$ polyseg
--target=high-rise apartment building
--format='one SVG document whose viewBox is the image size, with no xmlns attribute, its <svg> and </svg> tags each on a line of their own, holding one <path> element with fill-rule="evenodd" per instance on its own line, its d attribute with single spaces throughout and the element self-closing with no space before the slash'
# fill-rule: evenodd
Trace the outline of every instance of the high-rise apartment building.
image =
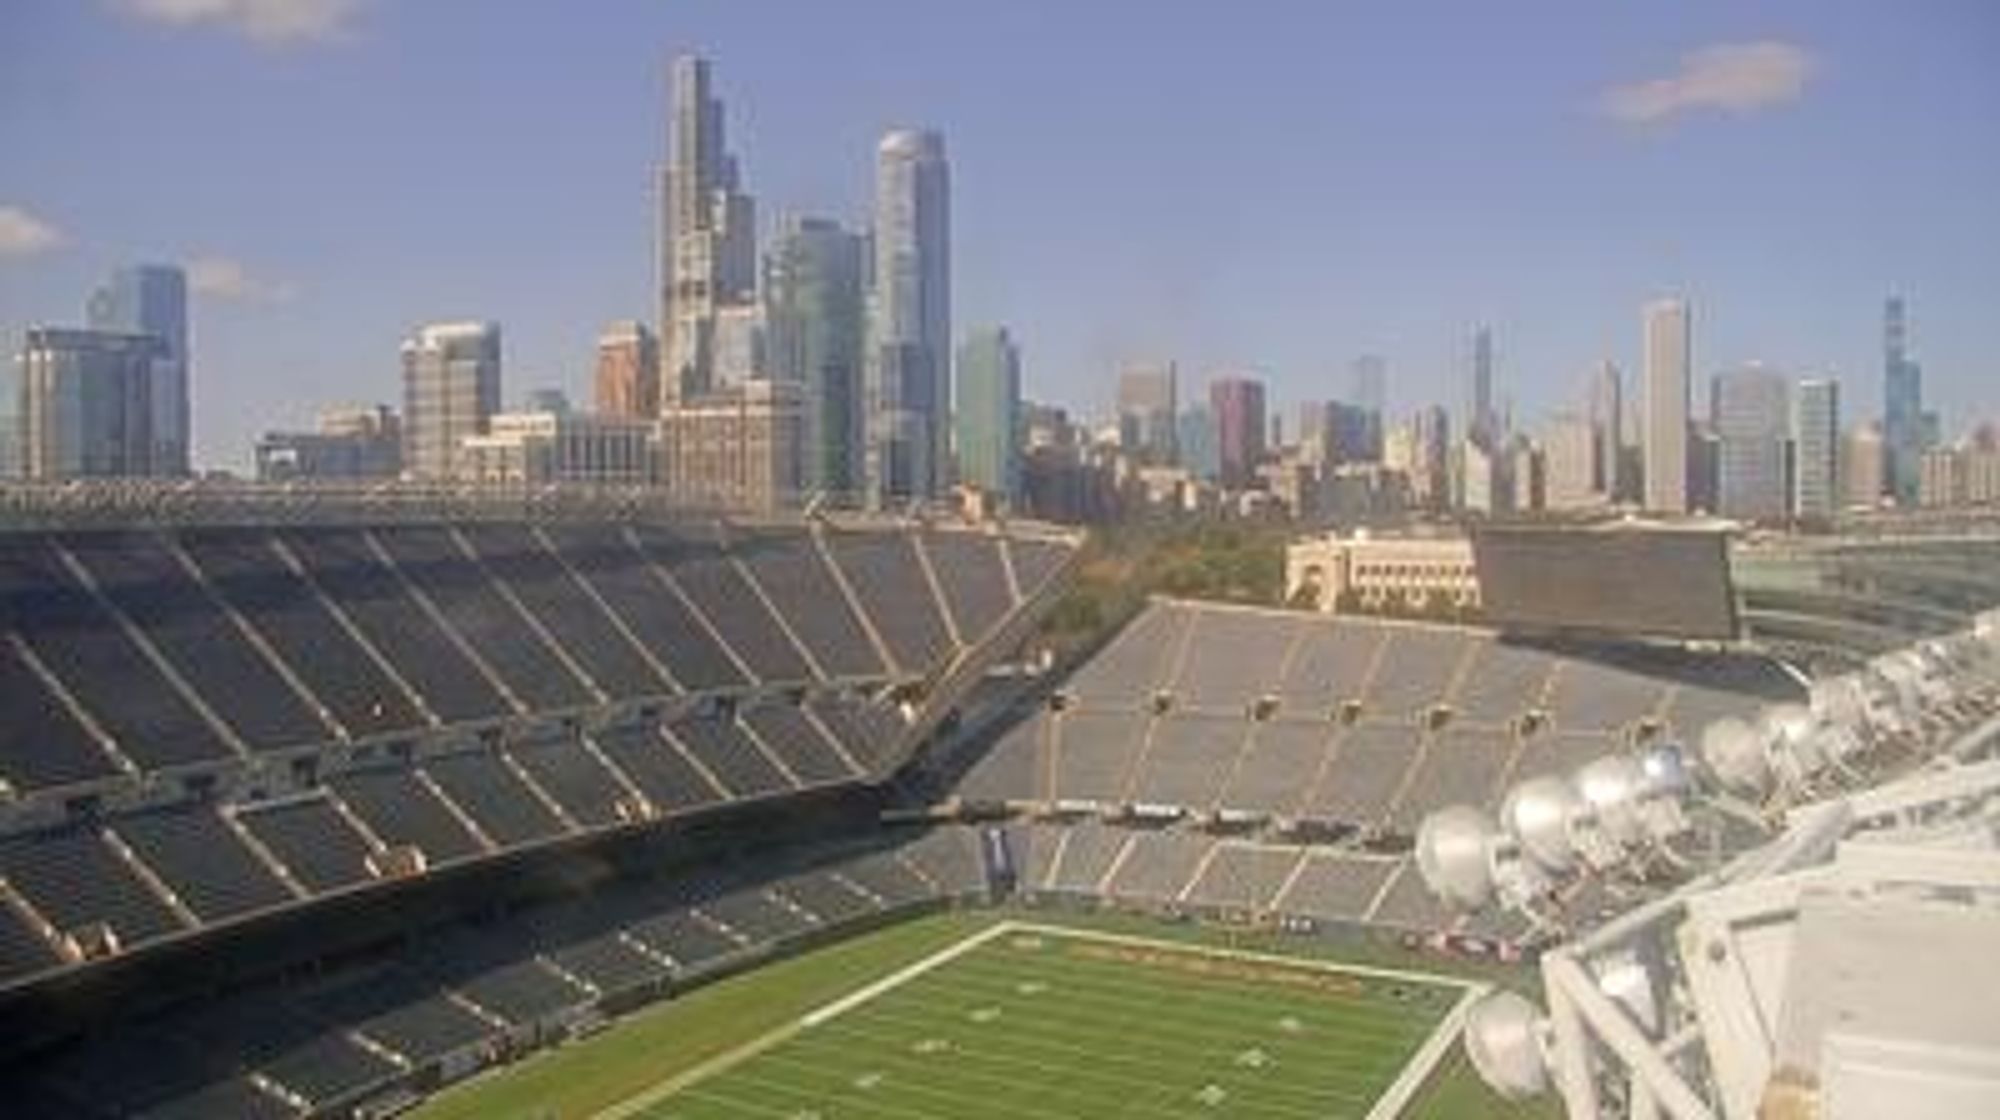
<svg viewBox="0 0 2000 1120">
<path fill-rule="evenodd" d="M 404 385 L 403 464 L 406 476 L 421 480 L 443 480 L 454 476 L 456 458 L 464 438 L 486 432 L 489 419 L 499 408 L 501 392 L 501 342 L 499 325 L 489 322 L 451 322 L 421 326 L 401 346 Z"/>
<path fill-rule="evenodd" d="M 698 56 L 681 56 L 671 66 L 672 104 L 668 164 L 663 175 L 661 233 L 663 397 L 670 402 L 703 395 L 716 385 L 717 315 L 724 309 L 754 303 L 756 278 L 755 213 L 753 200 L 741 190 L 738 165 L 726 146 L 723 104 L 712 94 L 710 64 Z"/>
<path fill-rule="evenodd" d="M 1119 371 L 1116 402 L 1122 447 L 1140 461 L 1150 465 L 1172 465 L 1178 462 L 1177 399 L 1177 369 L 1173 362 L 1129 364 Z"/>
<path fill-rule="evenodd" d="M 34 480 L 155 475 L 154 453 L 152 379 L 167 358 L 166 344 L 155 334 L 45 327 L 29 328 L 18 361 L 17 456 L 22 477 Z"/>
<path fill-rule="evenodd" d="M 659 372 L 660 355 L 657 337 L 642 323 L 633 319 L 611 323 L 599 337 L 595 375 L 595 411 L 609 417 L 651 419 L 659 414 L 661 403 Z"/>
<path fill-rule="evenodd" d="M 862 374 L 866 349 L 865 244 L 862 237 L 825 218 L 786 218 L 766 259 L 763 288 L 768 371 L 771 378 L 801 386 L 804 487 L 851 502 L 862 484 Z"/>
<path fill-rule="evenodd" d="M 1019 493 L 1019 463 L 1017 436 L 1020 407 L 1020 357 L 1017 345 L 1004 327 L 970 330 L 957 355 L 955 426 L 960 481 L 1009 498 Z"/>
<path fill-rule="evenodd" d="M 1218 479 L 1226 488 L 1246 487 L 1256 476 L 1256 467 L 1265 454 L 1266 410 L 1265 388 L 1259 380 L 1241 377 L 1223 377 L 1212 381 L 1210 387 L 1210 411 L 1213 418 Z"/>
<path fill-rule="evenodd" d="M 154 336 L 161 344 L 148 380 L 151 474 L 181 476 L 190 472 L 189 338 L 185 273 L 176 265 L 142 264 L 116 270 L 107 283 L 92 294 L 86 308 L 87 325 L 93 330 Z"/>
<path fill-rule="evenodd" d="M 1716 513 L 1729 517 L 1757 520 L 1781 519 L 1789 510 L 1786 470 L 1787 445 L 1790 423 L 1787 382 L 1782 376 L 1758 363 L 1719 374 L 1713 380 L 1710 422 L 1719 440 Z"/>
<path fill-rule="evenodd" d="M 1792 514 L 1805 518 L 1827 518 L 1836 513 L 1841 505 L 1839 383 L 1831 378 L 1808 378 L 1797 382 L 1792 397 L 1791 437 Z"/>
<path fill-rule="evenodd" d="M 1683 513 L 1688 511 L 1689 432 L 1691 384 L 1691 316 L 1686 300 L 1675 298 L 1651 302 L 1644 310 L 1644 368 L 1642 432 L 1644 488 L 1644 509 L 1660 513 Z"/>
<path fill-rule="evenodd" d="M 872 310 L 866 395 L 868 415 L 866 470 L 872 499 L 880 504 L 936 495 L 948 455 L 949 367 L 951 342 L 949 172 L 942 134 L 927 130 L 894 130 L 882 138 L 877 149 Z"/>
<path fill-rule="evenodd" d="M 1930 448 L 1933 425 L 1923 410 L 1922 373 L 1920 365 L 1908 353 L 1909 332 L 1904 299 L 1891 296 L 1884 305 L 1884 395 L 1883 428 L 1887 493 L 1906 505 L 1917 499 L 1924 452 Z"/>
</svg>

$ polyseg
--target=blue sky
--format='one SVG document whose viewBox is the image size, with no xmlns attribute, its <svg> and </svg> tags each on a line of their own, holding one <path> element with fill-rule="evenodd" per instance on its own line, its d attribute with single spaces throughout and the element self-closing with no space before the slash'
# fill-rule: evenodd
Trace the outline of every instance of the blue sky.
<svg viewBox="0 0 2000 1120">
<path fill-rule="evenodd" d="M 1980 1 L 1896 3 L 1213 3 L 914 0 L 493 3 L 474 0 L 7 0 L 0 12 L 0 327 L 79 319 L 85 293 L 115 263 L 158 258 L 200 262 L 194 326 L 197 446 L 205 462 L 242 464 L 256 431 L 305 423 L 328 402 L 399 399 L 396 342 L 418 320 L 478 316 L 504 323 L 508 399 L 546 383 L 585 397 L 593 337 L 609 319 L 653 315 L 653 180 L 665 133 L 664 60 L 678 49 L 710 54 L 748 184 L 769 219 L 785 209 L 864 219 L 874 138 L 888 126 L 923 123 L 946 131 L 954 167 L 956 322 L 1008 324 L 1022 341 L 1029 395 L 1101 411 L 1120 358 L 1174 357 L 1195 385 L 1217 370 L 1258 370 L 1284 402 L 1338 394 L 1356 353 L 1388 356 L 1393 406 L 1456 401 L 1471 326 L 1494 324 L 1501 382 L 1528 421 L 1578 396 L 1586 368 L 1602 356 L 1636 368 L 1641 302 L 1674 291 L 1694 300 L 1699 373 L 1750 359 L 1843 377 L 1850 416 L 1878 409 L 1880 300 L 1892 289 L 1907 294 L 1930 393 L 1955 431 L 2000 403 L 2000 6 Z"/>
</svg>

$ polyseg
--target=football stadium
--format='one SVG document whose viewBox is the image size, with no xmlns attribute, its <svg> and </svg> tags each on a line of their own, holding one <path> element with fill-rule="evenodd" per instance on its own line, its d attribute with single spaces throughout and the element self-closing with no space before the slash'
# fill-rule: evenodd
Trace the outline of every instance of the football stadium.
<svg viewBox="0 0 2000 1120">
<path fill-rule="evenodd" d="M 1946 1076 L 1977 1101 L 1990 1025 L 1915 1035 L 1934 1048 L 1801 1051 L 1803 997 L 1772 1018 L 1772 992 L 1812 990 L 1821 1016 L 1873 1029 L 1890 1013 L 1822 978 L 1893 966 L 1815 950 L 1853 941 L 1792 889 L 1782 918 L 1713 915 L 1711 898 L 1841 873 L 1930 886 L 1938 967 L 1988 933 L 2000 619 L 1974 610 L 1994 578 L 1982 552 L 1919 609 L 1860 616 L 1870 635 L 1910 619 L 1897 647 L 1847 647 L 1798 616 L 1846 601 L 1831 591 L 1757 600 L 1786 623 L 1785 642 L 1763 643 L 1720 536 L 1581 529 L 1477 541 L 1486 616 L 1460 624 L 1156 598 L 1079 656 L 1049 657 L 1037 625 L 1074 580 L 1081 538 L 1044 526 L 844 515 L 742 520 L 601 498 L 248 493 L 70 498 L 20 492 L 0 528 L 0 1008 L 10 1115 L 104 1117 L 1179 1117 L 1750 1116 L 1776 1089 L 1808 1094 L 1870 1071 Z M 1753 953 L 1757 1006 L 1675 950 L 1704 914 L 1749 938 L 1785 931 L 1784 951 Z M 1849 668 L 1815 677 L 1798 668 L 1805 641 Z M 1613 549 L 1622 579 L 1584 579 L 1596 548 Z M 1527 576 L 1568 563 L 1570 594 Z M 1729 1015 L 1766 1011 L 1746 1035 Z"/>
</svg>

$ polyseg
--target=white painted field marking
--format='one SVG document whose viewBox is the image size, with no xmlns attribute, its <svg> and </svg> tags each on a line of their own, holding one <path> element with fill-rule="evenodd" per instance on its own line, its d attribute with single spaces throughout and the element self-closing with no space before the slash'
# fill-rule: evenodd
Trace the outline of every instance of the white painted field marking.
<svg viewBox="0 0 2000 1120">
<path fill-rule="evenodd" d="M 1460 997 L 1367 1113 L 1365 1120 L 1390 1120 L 1401 1113 L 1458 1036 L 1470 1003 L 1490 990 L 1490 985 L 1482 982 L 1441 975 L 1201 945 L 1139 936 L 1069 928 L 1022 921 L 1016 929 L 1058 936 L 1172 950 L 1367 977 L 1459 988 Z"/>
<path fill-rule="evenodd" d="M 787 1041 L 802 1030 L 838 1015 L 1015 928 L 1013 922 L 1003 921 L 963 939 L 837 1001 L 694 1066 L 639 1093 L 596 1113 L 592 1120 L 630 1120 L 690 1086 L 717 1075 Z"/>
<path fill-rule="evenodd" d="M 830 1020 L 951 961 L 1013 930 L 1015 923 L 1004 921 L 967 937 L 852 993 L 803 1016 L 798 1025 L 803 1028 L 810 1028 Z"/>
<path fill-rule="evenodd" d="M 1388 1120 L 1401 1115 L 1409 1103 L 1458 1036 L 1471 1003 L 1490 991 L 1490 985 L 1468 982 L 1458 999 L 1419 1049 L 1403 1066 L 1397 1077 L 1370 1109 L 1365 1120 Z"/>
</svg>

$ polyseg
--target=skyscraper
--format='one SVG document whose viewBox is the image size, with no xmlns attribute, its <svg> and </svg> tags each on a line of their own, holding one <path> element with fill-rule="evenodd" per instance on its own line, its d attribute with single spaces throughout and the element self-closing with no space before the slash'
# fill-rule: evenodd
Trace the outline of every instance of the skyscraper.
<svg viewBox="0 0 2000 1120">
<path fill-rule="evenodd" d="M 726 147 L 723 106 L 711 93 L 709 61 L 690 55 L 675 59 L 671 68 L 672 106 L 668 165 L 663 174 L 661 233 L 663 396 L 668 403 L 702 395 L 714 387 L 717 314 L 722 309 L 755 301 L 755 216 L 753 200 L 740 189 L 738 166 Z"/>
<path fill-rule="evenodd" d="M 1908 356 L 1908 328 L 1905 303 L 1901 297 L 1891 297 L 1886 301 L 1884 316 L 1884 396 L 1883 429 L 1886 484 L 1891 495 L 1904 505 L 1915 501 L 1920 478 L 1922 454 L 1928 449 L 1931 426 L 1923 411 L 1922 374 L 1920 365 Z"/>
<path fill-rule="evenodd" d="M 157 356 L 153 358 L 148 383 L 151 474 L 185 476 L 190 468 L 189 354 L 186 281 L 182 269 L 172 265 L 142 264 L 116 270 L 107 283 L 92 294 L 86 308 L 87 323 L 92 330 L 151 335 L 162 343 Z"/>
<path fill-rule="evenodd" d="M 1376 414 L 1378 424 L 1387 407 L 1386 392 L 1386 360 L 1379 355 L 1365 354 L 1356 358 L 1351 365 L 1351 383 L 1347 397 L 1356 406 Z"/>
<path fill-rule="evenodd" d="M 1483 325 L 1475 330 L 1472 341 L 1469 388 L 1465 423 L 1467 438 L 1488 450 L 1493 450 L 1498 437 L 1498 416 L 1495 410 L 1493 392 L 1493 353 L 1491 328 Z"/>
<path fill-rule="evenodd" d="M 1261 381 L 1242 377 L 1222 377 L 1210 384 L 1210 410 L 1213 418 L 1218 479 L 1225 487 L 1242 488 L 1255 478 L 1257 466 L 1264 456 L 1266 423 L 1265 390 Z"/>
<path fill-rule="evenodd" d="M 1799 381 L 1794 390 L 1791 429 L 1792 451 L 1792 512 L 1798 517 L 1823 518 L 1833 516 L 1841 504 L 1839 461 L 1840 443 L 1839 384 L 1831 378 L 1810 378 Z"/>
<path fill-rule="evenodd" d="M 652 419 L 660 412 L 659 349 L 657 337 L 638 320 L 625 320 L 610 324 L 599 337 L 595 378 L 595 408 L 598 413 L 611 417 Z"/>
<path fill-rule="evenodd" d="M 154 334 L 38 327 L 27 330 L 20 358 L 18 455 L 23 477 L 36 480 L 155 475 L 151 381 L 166 356 L 166 342 Z"/>
<path fill-rule="evenodd" d="M 865 349 L 864 239 L 828 219 L 787 217 L 765 261 L 764 300 L 770 377 L 801 385 L 804 487 L 810 491 L 850 497 L 861 487 L 862 373 Z"/>
<path fill-rule="evenodd" d="M 1749 519 L 1772 519 L 1784 517 L 1789 507 L 1786 480 L 1786 446 L 1790 424 L 1787 383 L 1782 376 L 1756 362 L 1718 375 L 1713 380 L 1711 423 L 1718 439 L 1717 512 L 1725 516 Z"/>
<path fill-rule="evenodd" d="M 1011 497 L 1018 493 L 1019 480 L 1017 434 L 1020 406 L 1020 360 L 1018 348 L 1005 327 L 970 330 L 958 352 L 956 367 L 956 442 L 961 480 L 990 492 Z"/>
<path fill-rule="evenodd" d="M 878 145 L 874 240 L 874 289 L 866 396 L 868 415 L 866 470 L 872 500 L 879 503 L 934 496 L 938 492 L 948 451 L 950 312 L 950 249 L 949 174 L 942 134 L 926 130 L 897 130 L 886 134 Z"/>
<path fill-rule="evenodd" d="M 405 399 L 403 427 L 403 466 L 408 477 L 424 480 L 447 479 L 454 475 L 460 444 L 466 436 L 486 433 L 491 415 L 498 411 L 501 393 L 501 345 L 499 325 L 489 322 L 432 323 L 418 328 L 401 346 Z"/>
<path fill-rule="evenodd" d="M 1655 301 L 1644 308 L 1644 379 L 1642 433 L 1644 468 L 1644 508 L 1658 513 L 1683 513 L 1688 511 L 1688 435 L 1690 392 L 1691 328 L 1689 307 L 1685 300 L 1675 298 Z"/>
<path fill-rule="evenodd" d="M 1122 443 L 1126 450 L 1148 464 L 1169 465 L 1177 463 L 1177 369 L 1173 362 L 1129 364 L 1119 371 L 1116 402 Z"/>
<path fill-rule="evenodd" d="M 1621 451 L 1624 444 L 1623 417 L 1624 410 L 1622 376 L 1617 366 L 1608 359 L 1599 363 L 1591 376 L 1587 420 L 1592 432 L 1592 487 L 1614 501 L 1629 497 L 1628 485 L 1623 476 Z M 1552 465 L 1549 469 L 1551 492 L 1555 488 L 1553 479 L 1555 471 Z"/>
</svg>

